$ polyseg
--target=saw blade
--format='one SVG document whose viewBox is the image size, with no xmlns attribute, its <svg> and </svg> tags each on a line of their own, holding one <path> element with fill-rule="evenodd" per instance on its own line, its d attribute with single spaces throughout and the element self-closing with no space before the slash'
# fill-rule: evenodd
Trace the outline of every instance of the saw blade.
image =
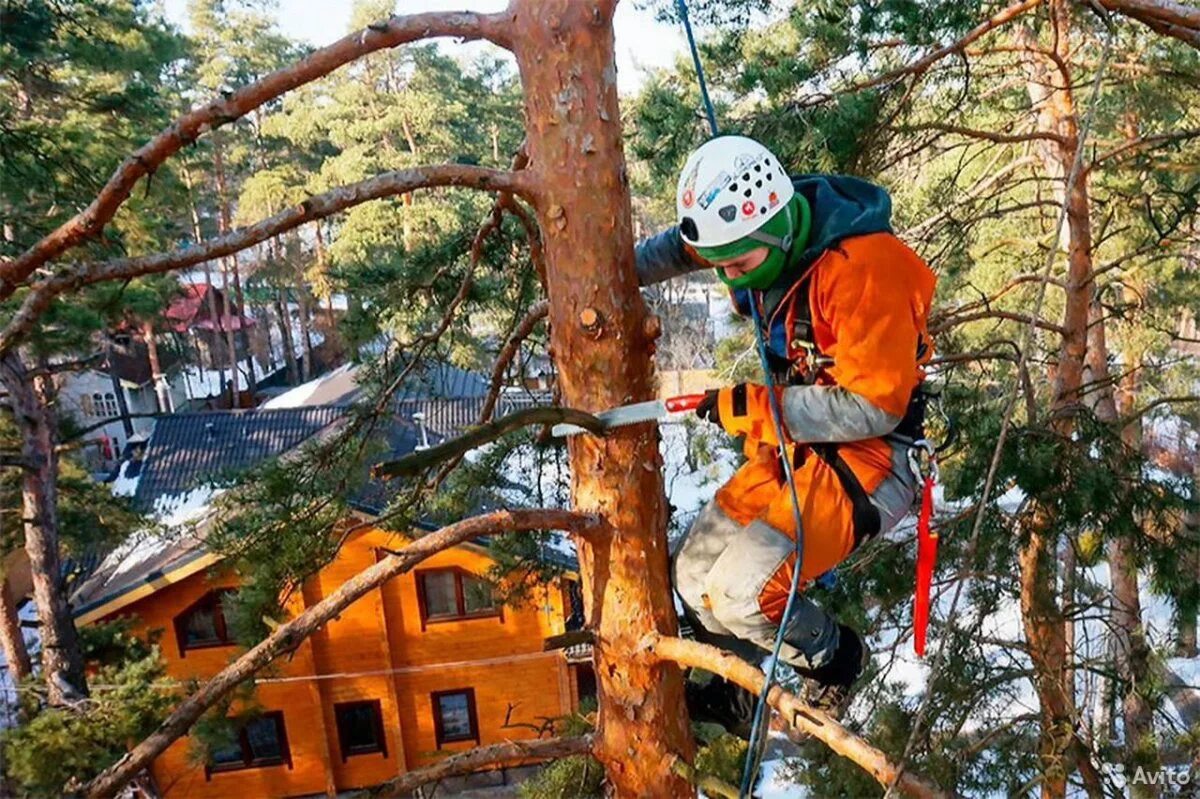
<svg viewBox="0 0 1200 799">
<path fill-rule="evenodd" d="M 603 423 L 606 430 L 617 427 L 665 418 L 670 414 L 663 399 L 632 404 L 594 414 Z M 563 423 L 554 426 L 551 433 L 555 437 L 561 437 L 590 432 L 584 428 L 571 424 Z"/>
</svg>

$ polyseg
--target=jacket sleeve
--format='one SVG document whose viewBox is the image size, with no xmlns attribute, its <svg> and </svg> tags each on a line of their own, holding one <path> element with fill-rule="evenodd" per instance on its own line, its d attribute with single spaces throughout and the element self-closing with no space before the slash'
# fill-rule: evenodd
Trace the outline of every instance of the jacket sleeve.
<svg viewBox="0 0 1200 799">
<path fill-rule="evenodd" d="M 818 270 L 819 278 L 813 285 L 817 316 L 826 322 L 833 343 L 824 350 L 834 361 L 828 371 L 837 385 L 829 386 L 796 386 L 785 389 L 783 407 L 789 433 L 796 442 L 845 442 L 879 437 L 892 432 L 903 418 L 911 395 L 918 382 L 917 349 L 919 321 L 914 287 L 890 251 L 874 247 L 851 258 L 836 252 Z"/>
<path fill-rule="evenodd" d="M 704 263 L 689 255 L 681 238 L 678 227 L 673 227 L 638 243 L 635 248 L 635 262 L 639 285 L 650 285 L 705 268 Z"/>
</svg>

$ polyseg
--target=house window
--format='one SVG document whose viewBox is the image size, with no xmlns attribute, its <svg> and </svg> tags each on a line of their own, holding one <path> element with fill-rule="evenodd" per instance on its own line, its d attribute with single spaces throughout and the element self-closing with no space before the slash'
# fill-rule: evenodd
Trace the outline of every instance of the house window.
<svg viewBox="0 0 1200 799">
<path fill-rule="evenodd" d="M 334 709 L 340 750 L 343 761 L 353 755 L 377 753 L 387 756 L 386 744 L 380 700 L 369 700 L 335 704 Z"/>
<path fill-rule="evenodd" d="M 107 418 L 119 416 L 119 411 L 117 401 L 113 393 L 101 393 L 97 392 L 92 394 L 90 403 L 82 403 L 86 410 L 88 405 L 92 406 L 87 412 L 99 418 Z"/>
<path fill-rule="evenodd" d="M 174 625 L 181 657 L 189 650 L 225 646 L 234 643 L 227 627 L 221 601 L 232 591 L 222 590 L 210 592 L 185 610 L 175 618 Z"/>
<path fill-rule="evenodd" d="M 479 734 L 474 693 L 473 689 L 468 688 L 451 691 L 435 692 L 431 695 L 437 744 L 439 748 L 445 743 L 463 741 L 472 741 L 479 742 Z"/>
<path fill-rule="evenodd" d="M 270 711 L 250 720 L 237 731 L 236 738 L 226 746 L 211 750 L 206 768 L 206 775 L 219 772 L 286 764 L 291 768 L 292 763 L 282 711 Z"/>
<path fill-rule="evenodd" d="M 459 568 L 417 571 L 416 575 L 419 604 L 423 629 L 426 623 L 467 618 L 498 616 L 501 612 L 490 583 Z"/>
</svg>

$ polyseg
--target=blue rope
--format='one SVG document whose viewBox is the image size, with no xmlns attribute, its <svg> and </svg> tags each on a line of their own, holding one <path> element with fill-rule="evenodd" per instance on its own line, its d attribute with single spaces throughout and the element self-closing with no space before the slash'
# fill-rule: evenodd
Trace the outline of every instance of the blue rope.
<svg viewBox="0 0 1200 799">
<path fill-rule="evenodd" d="M 766 739 L 762 732 L 768 694 L 775 683 L 779 658 L 786 630 L 795 608 L 803 560 L 803 524 L 791 457 L 787 450 L 782 413 L 771 368 L 768 359 L 757 295 L 751 302 L 751 310 L 756 332 L 756 343 L 768 396 L 774 430 L 779 443 L 779 454 L 790 493 L 795 527 L 794 553 L 796 558 L 787 601 L 775 639 L 770 663 L 762 691 L 756 704 L 740 791 L 742 797 L 750 796 L 760 765 Z"/>
<path fill-rule="evenodd" d="M 750 796 L 761 761 L 766 739 L 762 732 L 768 694 L 776 679 L 777 667 L 785 633 L 795 608 L 803 559 L 803 527 L 792 462 L 787 449 L 782 412 L 768 358 L 759 303 L 760 294 L 756 291 L 750 304 L 756 334 L 755 339 L 766 386 L 775 434 L 779 442 L 779 453 L 791 497 L 796 534 L 795 539 L 795 563 L 787 603 L 775 638 L 771 660 L 762 691 L 756 705 L 739 795 L 744 798 Z M 686 0 L 677 0 L 677 6 L 684 26 L 709 124 L 714 137 L 719 134 L 715 113 L 708 91 L 705 76 L 689 18 Z"/>
<path fill-rule="evenodd" d="M 700 91 L 713 137 L 719 136 L 719 132 L 714 107 L 710 99 L 704 73 L 689 18 L 686 0 L 677 0 L 677 4 L 683 23 L 699 83 Z"/>
</svg>

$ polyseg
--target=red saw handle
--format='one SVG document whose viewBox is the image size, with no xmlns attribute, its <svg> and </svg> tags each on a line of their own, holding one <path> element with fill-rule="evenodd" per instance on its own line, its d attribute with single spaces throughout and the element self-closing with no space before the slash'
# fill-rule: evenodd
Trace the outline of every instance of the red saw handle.
<svg viewBox="0 0 1200 799">
<path fill-rule="evenodd" d="M 706 395 L 702 393 L 700 394 L 691 394 L 671 397 L 664 400 L 664 405 L 667 411 L 672 413 L 695 410 Z"/>
</svg>

